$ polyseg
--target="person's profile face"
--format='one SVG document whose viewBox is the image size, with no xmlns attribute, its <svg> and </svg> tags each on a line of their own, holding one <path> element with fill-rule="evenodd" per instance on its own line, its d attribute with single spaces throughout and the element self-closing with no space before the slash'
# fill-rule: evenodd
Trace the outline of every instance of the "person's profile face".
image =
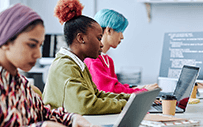
<svg viewBox="0 0 203 127">
<path fill-rule="evenodd" d="M 108 42 L 110 46 L 110 47 L 115 48 L 120 44 L 122 39 L 124 39 L 123 34 L 122 32 L 118 32 L 113 30 L 112 28 L 111 31 L 111 32 L 108 37 Z"/>
<path fill-rule="evenodd" d="M 96 59 L 98 56 L 99 55 L 101 54 L 103 45 L 102 45 L 101 41 L 102 37 L 102 32 L 103 34 L 101 26 L 97 23 L 93 23 L 92 26 L 93 27 L 88 28 L 87 33 L 87 40 L 85 41 L 86 49 L 86 57 L 88 57 Z"/>
<path fill-rule="evenodd" d="M 12 42 L 8 43 L 8 49 L 6 52 L 6 56 L 8 60 L 11 64 L 17 68 L 20 68 L 21 70 L 28 71 L 35 65 L 37 59 L 41 57 L 41 53 L 40 48 L 44 40 L 45 35 L 45 31 L 44 27 L 40 24 L 38 24 L 35 28 L 30 31 L 19 34 L 16 39 Z"/>
</svg>

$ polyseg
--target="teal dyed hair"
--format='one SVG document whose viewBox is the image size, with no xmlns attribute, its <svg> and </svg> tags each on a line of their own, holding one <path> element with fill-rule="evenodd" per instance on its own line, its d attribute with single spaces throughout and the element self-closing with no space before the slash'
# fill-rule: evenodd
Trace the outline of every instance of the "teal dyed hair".
<svg viewBox="0 0 203 127">
<path fill-rule="evenodd" d="M 107 9 L 103 9 L 99 11 L 98 11 L 94 17 L 95 20 L 99 23 L 102 28 L 110 27 L 111 28 L 118 32 L 124 32 L 124 31 L 128 25 L 128 20 L 121 14 L 113 10 Z"/>
</svg>

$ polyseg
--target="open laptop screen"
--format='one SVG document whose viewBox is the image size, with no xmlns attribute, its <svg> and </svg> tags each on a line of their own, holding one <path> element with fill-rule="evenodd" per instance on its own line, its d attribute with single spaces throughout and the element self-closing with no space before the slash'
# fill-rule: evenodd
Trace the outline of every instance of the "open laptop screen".
<svg viewBox="0 0 203 127">
<path fill-rule="evenodd" d="M 196 80 L 198 76 L 199 68 L 200 67 L 190 66 L 184 65 L 181 71 L 181 73 L 178 81 L 177 84 L 176 88 L 173 94 L 176 95 L 178 103 L 178 107 L 183 108 L 181 109 L 185 109 L 187 105 L 191 92 L 194 86 Z"/>
</svg>

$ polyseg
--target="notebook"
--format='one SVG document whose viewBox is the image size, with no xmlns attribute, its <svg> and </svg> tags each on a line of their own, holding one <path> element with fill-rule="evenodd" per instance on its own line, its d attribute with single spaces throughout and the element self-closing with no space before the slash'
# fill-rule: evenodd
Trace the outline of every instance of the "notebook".
<svg viewBox="0 0 203 127">
<path fill-rule="evenodd" d="M 131 94 L 130 98 L 129 99 L 121 113 L 119 115 L 115 123 L 116 124 L 106 125 L 102 125 L 102 127 L 138 127 L 145 116 L 150 108 L 151 105 L 154 100 L 155 100 L 159 93 L 161 89 L 160 88 L 153 90 L 145 92 L 144 92 L 137 94 Z"/>
<path fill-rule="evenodd" d="M 195 66 L 184 65 L 182 68 L 178 81 L 176 85 L 176 87 L 173 93 L 172 94 L 176 96 L 177 100 L 176 113 L 181 113 L 185 112 L 191 92 L 194 86 L 196 80 L 198 76 L 200 68 Z M 150 107 L 152 108 L 148 111 L 151 113 L 162 113 L 162 105 L 158 105 L 154 104 Z M 159 96 L 167 94 L 169 94 L 170 93 L 166 93 L 160 92 Z"/>
</svg>

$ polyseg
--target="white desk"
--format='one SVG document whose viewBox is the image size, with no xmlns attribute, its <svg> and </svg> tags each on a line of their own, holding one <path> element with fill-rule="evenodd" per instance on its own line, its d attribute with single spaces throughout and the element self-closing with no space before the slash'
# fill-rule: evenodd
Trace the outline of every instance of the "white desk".
<svg viewBox="0 0 203 127">
<path fill-rule="evenodd" d="M 188 104 L 187 108 L 185 113 L 181 113 L 175 114 L 175 117 L 181 118 L 185 118 L 189 119 L 198 120 L 200 121 L 200 126 L 203 127 L 203 98 L 202 100 L 201 98 L 200 103 L 196 104 Z M 114 114 L 110 115 L 86 115 L 84 116 L 87 120 L 93 124 L 98 125 L 113 124 L 115 123 L 117 118 L 119 114 Z"/>
<path fill-rule="evenodd" d="M 197 120 L 201 121 L 200 124 L 201 127 L 203 127 L 203 98 L 202 100 L 201 98 L 200 103 L 196 104 L 188 104 L 188 106 L 185 113 L 179 114 L 175 114 L 175 117 L 184 118 L 190 119 Z"/>
</svg>

